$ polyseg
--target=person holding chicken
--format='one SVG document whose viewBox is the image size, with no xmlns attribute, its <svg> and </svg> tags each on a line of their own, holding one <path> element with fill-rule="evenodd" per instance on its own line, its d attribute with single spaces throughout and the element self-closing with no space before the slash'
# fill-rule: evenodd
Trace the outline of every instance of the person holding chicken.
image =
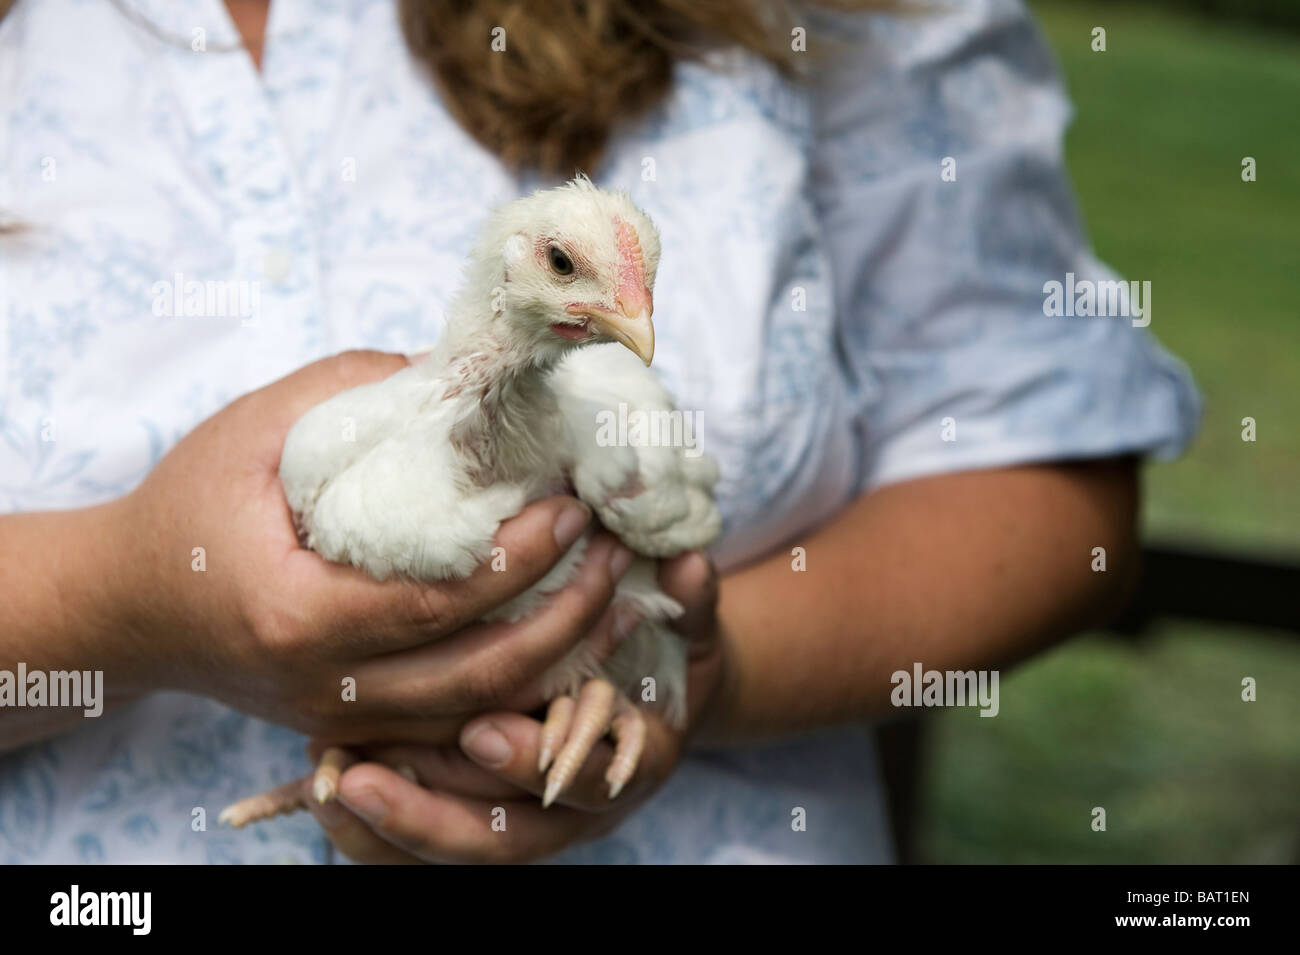
<svg viewBox="0 0 1300 955">
<path fill-rule="evenodd" d="M 0 209 L 11 224 L 0 238 L 0 494 L 0 666 L 103 670 L 108 706 L 96 721 L 76 711 L 0 709 L 0 859 L 7 861 L 887 861 L 891 855 L 868 721 L 887 714 L 895 669 L 1002 666 L 1106 616 L 1124 597 L 1134 569 L 1138 456 L 1174 454 L 1193 434 L 1199 403 L 1186 371 L 1130 323 L 1044 316 L 1042 284 L 1067 273 L 1104 277 L 1073 216 L 1059 146 L 1069 107 L 1024 9 L 1014 0 L 980 0 L 953 11 L 832 13 L 812 6 L 778 28 L 757 4 L 443 2 L 23 0 L 0 4 Z M 702 417 L 718 480 L 698 480 L 721 519 L 676 548 L 645 550 L 615 526 L 621 505 L 672 483 L 551 480 L 578 470 L 541 468 L 537 432 L 500 442 L 510 420 L 593 383 L 588 372 L 547 398 L 530 378 L 506 401 L 500 385 L 542 355 L 599 337 L 624 358 L 653 358 L 651 386 Z M 636 767 L 612 800 L 610 771 L 626 735 L 592 739 L 560 792 L 548 792 L 548 673 L 578 652 L 607 660 L 638 621 L 620 620 L 635 552 L 665 558 L 643 587 L 670 600 L 685 689 L 680 721 L 636 699 Z M 581 172 L 630 204 L 543 222 L 515 222 L 492 248 L 506 308 L 475 313 L 475 321 L 535 319 L 456 350 L 459 273 L 495 210 Z M 174 275 L 258 283 L 258 316 L 151 314 L 148 289 Z M 505 475 L 539 479 L 511 500 L 443 499 L 430 515 L 402 496 L 458 441 L 468 483 L 497 488 Z M 291 783 L 310 811 L 239 829 L 191 827 L 192 812 Z M 457 383 L 486 389 L 430 443 L 396 446 L 356 482 L 356 460 L 447 396 Z M 593 280 L 550 315 L 511 309 L 510 277 L 577 289 L 586 266 Z M 339 456 L 294 456 L 290 434 L 310 420 L 337 435 Z M 454 554 L 422 549 L 430 521 L 444 534 L 474 523 Z M 345 508 L 359 502 L 387 521 L 380 549 Z M 370 387 L 384 399 L 353 415 L 337 396 Z M 613 696 L 595 702 L 602 735 L 622 711 Z M 387 409 L 401 418 L 390 432 L 366 436 Z M 1090 572 L 1093 548 L 1107 549 L 1108 573 Z M 564 580 L 528 600 L 559 566 Z"/>
</svg>

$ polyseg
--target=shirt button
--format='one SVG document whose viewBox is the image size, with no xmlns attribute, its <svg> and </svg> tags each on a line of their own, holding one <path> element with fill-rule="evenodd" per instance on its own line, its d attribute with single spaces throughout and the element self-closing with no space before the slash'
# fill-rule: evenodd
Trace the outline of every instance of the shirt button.
<svg viewBox="0 0 1300 955">
<path fill-rule="evenodd" d="M 265 278 L 274 283 L 279 284 L 287 278 L 291 269 L 291 260 L 288 252 L 281 248 L 276 248 L 267 252 L 262 262 L 262 272 Z"/>
</svg>

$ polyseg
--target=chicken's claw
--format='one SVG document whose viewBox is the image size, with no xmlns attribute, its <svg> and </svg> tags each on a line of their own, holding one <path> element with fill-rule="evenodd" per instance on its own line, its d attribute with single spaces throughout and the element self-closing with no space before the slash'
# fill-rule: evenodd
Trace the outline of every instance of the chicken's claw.
<svg viewBox="0 0 1300 955">
<path fill-rule="evenodd" d="M 616 741 L 615 753 L 604 778 L 609 785 L 609 799 L 615 799 L 635 773 L 644 749 L 646 734 L 646 724 L 643 714 L 633 705 L 623 700 L 622 708 L 612 721 L 611 732 Z"/>
<path fill-rule="evenodd" d="M 339 782 L 342 772 L 357 760 L 349 752 L 337 747 L 329 747 L 323 752 L 313 776 L 312 793 L 319 804 L 329 803 L 338 793 Z"/>
<path fill-rule="evenodd" d="M 595 679 L 584 684 L 576 702 L 569 696 L 561 696 L 552 701 L 542 732 L 539 771 L 546 771 L 549 764 L 542 804 L 548 808 L 571 784 L 598 741 L 611 731 L 617 742 L 615 755 L 604 777 L 610 787 L 609 798 L 615 798 L 634 774 L 644 747 L 645 723 L 640 713 L 607 680 Z M 562 741 L 562 745 L 552 764 L 552 754 Z"/>
<path fill-rule="evenodd" d="M 576 704 L 572 697 L 566 695 L 555 698 L 550 704 L 541 734 L 538 772 L 545 772 L 554 760 L 555 754 L 567 737 L 572 723 Z"/>
</svg>

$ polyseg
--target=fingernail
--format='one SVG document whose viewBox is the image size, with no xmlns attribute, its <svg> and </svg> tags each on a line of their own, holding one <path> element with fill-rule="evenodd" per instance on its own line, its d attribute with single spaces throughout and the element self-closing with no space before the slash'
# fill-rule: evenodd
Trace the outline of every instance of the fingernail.
<svg viewBox="0 0 1300 955">
<path fill-rule="evenodd" d="M 346 794 L 340 793 L 339 799 L 347 808 L 370 824 L 375 825 L 381 824 L 389 811 L 388 805 L 381 795 L 374 789 L 367 787 Z"/>
<path fill-rule="evenodd" d="M 556 520 L 554 527 L 555 540 L 561 550 L 567 550 L 578 538 L 590 522 L 591 512 L 584 504 L 573 504 L 565 508 Z"/>
<path fill-rule="evenodd" d="M 513 757 L 513 749 L 507 738 L 491 722 L 484 722 L 467 730 L 462 741 L 462 749 L 472 758 L 484 765 L 495 768 L 506 765 Z"/>
<path fill-rule="evenodd" d="M 615 544 L 609 559 L 609 567 L 612 578 L 617 581 L 627 572 L 635 556 L 633 552 L 622 544 Z"/>
<path fill-rule="evenodd" d="M 711 568 L 709 558 L 703 551 L 696 550 L 689 552 L 686 556 L 687 566 L 692 574 L 698 577 L 702 580 L 706 580 L 711 573 Z"/>
</svg>

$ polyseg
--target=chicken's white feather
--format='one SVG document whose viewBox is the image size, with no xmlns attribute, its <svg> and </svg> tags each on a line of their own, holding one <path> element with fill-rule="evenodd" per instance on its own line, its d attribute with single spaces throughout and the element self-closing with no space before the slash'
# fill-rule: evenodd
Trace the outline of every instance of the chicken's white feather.
<svg viewBox="0 0 1300 955">
<path fill-rule="evenodd" d="M 712 543 L 721 524 L 711 491 L 718 475 L 712 460 L 678 447 L 603 446 L 597 439 L 597 413 L 620 406 L 648 411 L 674 411 L 672 398 L 629 348 L 645 349 L 635 310 L 645 319 L 659 259 L 659 236 L 647 217 L 623 194 L 605 191 L 583 179 L 508 204 L 490 218 L 469 260 L 462 288 L 451 303 L 444 337 L 425 360 L 386 379 L 339 394 L 306 413 L 287 436 L 279 474 L 305 543 L 327 559 L 353 564 L 379 579 L 401 574 L 424 580 L 462 579 L 489 557 L 497 527 L 531 501 L 570 487 L 629 548 L 647 558 L 667 557 Z M 635 700 L 650 677 L 667 717 L 679 725 L 685 712 L 685 646 L 669 625 L 682 608 L 659 589 L 654 560 L 638 559 L 616 588 L 615 607 L 638 622 L 603 662 L 583 644 L 544 678 L 547 695 L 572 692 L 586 679 L 601 674 Z M 494 619 L 518 619 L 573 579 L 586 545 L 581 540 L 536 586 L 490 615 Z M 557 271 L 556 247 L 574 267 L 573 278 Z"/>
</svg>

